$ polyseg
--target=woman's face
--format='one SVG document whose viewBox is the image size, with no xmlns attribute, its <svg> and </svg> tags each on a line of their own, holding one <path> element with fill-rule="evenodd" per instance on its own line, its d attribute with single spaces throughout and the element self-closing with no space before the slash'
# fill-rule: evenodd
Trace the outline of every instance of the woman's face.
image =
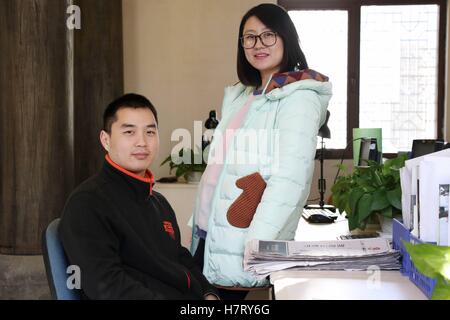
<svg viewBox="0 0 450 320">
<path fill-rule="evenodd" d="M 255 36 L 262 35 L 256 38 L 256 43 L 254 47 L 246 49 L 249 45 L 244 46 L 244 50 L 247 61 L 256 69 L 259 71 L 263 79 L 273 73 L 278 72 L 283 58 L 284 48 L 282 38 L 278 35 L 274 35 L 272 30 L 267 27 L 256 17 L 252 15 L 246 22 L 243 29 L 243 37 L 247 43 L 251 43 Z M 264 44 L 260 41 L 262 37 Z M 274 41 L 275 39 L 275 44 L 271 45 Z"/>
</svg>

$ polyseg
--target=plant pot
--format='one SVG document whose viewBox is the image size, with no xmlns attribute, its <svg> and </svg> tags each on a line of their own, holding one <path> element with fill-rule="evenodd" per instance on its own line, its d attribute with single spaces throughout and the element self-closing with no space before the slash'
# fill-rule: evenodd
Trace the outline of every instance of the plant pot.
<svg viewBox="0 0 450 320">
<path fill-rule="evenodd" d="M 196 171 L 188 173 L 185 177 L 188 184 L 189 183 L 196 184 L 200 182 L 203 172 Z"/>
<path fill-rule="evenodd" d="M 367 235 L 381 232 L 382 230 L 381 224 L 380 223 L 380 219 L 376 216 L 378 215 L 371 215 L 369 219 L 369 221 L 366 225 L 364 229 L 357 228 L 350 231 L 351 235 Z"/>
<path fill-rule="evenodd" d="M 391 234 L 392 236 L 393 224 L 393 220 L 394 219 L 385 217 L 381 214 L 379 213 L 375 213 L 377 214 L 372 214 L 370 221 L 366 224 L 366 228 L 364 230 L 357 228 L 353 230 L 351 230 L 351 234 L 356 235 L 364 235 L 376 233 Z"/>
<path fill-rule="evenodd" d="M 385 217 L 381 214 L 377 214 L 380 222 L 381 230 L 383 233 L 392 235 L 393 231 L 393 218 L 389 218 Z M 396 217 L 398 216 L 393 216 Z"/>
<path fill-rule="evenodd" d="M 365 229 L 364 230 L 359 228 L 354 229 L 349 232 L 353 235 L 372 235 L 381 232 L 381 228 L 379 224 L 367 224 Z"/>
</svg>

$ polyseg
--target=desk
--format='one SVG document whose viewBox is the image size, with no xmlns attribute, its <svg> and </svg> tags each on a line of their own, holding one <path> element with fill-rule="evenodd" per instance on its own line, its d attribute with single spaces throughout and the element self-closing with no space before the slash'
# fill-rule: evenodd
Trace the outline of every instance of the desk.
<svg viewBox="0 0 450 320">
<path fill-rule="evenodd" d="M 279 271 L 271 275 L 270 280 L 273 286 L 273 294 L 275 299 L 282 300 L 389 300 L 427 300 L 426 296 L 406 277 L 401 275 L 399 271 L 381 271 L 377 274 L 372 271 Z"/>
<path fill-rule="evenodd" d="M 323 300 L 373 300 L 377 299 L 386 300 L 426 300 L 426 296 L 406 277 L 401 275 L 400 271 L 379 271 L 375 270 L 361 271 L 286 271 L 273 272 L 269 279 L 273 287 L 273 298 L 281 300 L 312 300 L 316 299 Z M 339 235 L 349 234 L 347 220 L 343 217 L 339 217 L 334 224 L 309 224 L 302 217 L 297 228 L 295 241 L 308 240 L 335 240 Z"/>
</svg>

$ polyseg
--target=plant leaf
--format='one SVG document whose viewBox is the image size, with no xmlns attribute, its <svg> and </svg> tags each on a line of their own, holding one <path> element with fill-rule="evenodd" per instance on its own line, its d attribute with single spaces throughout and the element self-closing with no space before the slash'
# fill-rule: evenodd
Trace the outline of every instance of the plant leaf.
<svg viewBox="0 0 450 320">
<path fill-rule="evenodd" d="M 179 165 L 177 168 L 176 173 L 175 173 L 177 178 L 185 174 L 186 174 L 186 166 L 184 165 Z"/>
<path fill-rule="evenodd" d="M 354 188 L 350 193 L 349 195 L 348 202 L 350 209 L 351 209 L 350 212 L 346 212 L 350 215 L 357 212 L 357 206 L 358 202 L 360 199 L 364 194 L 364 190 L 361 188 Z"/>
<path fill-rule="evenodd" d="M 405 247 L 411 258 L 416 268 L 422 273 L 426 276 L 432 278 L 436 278 L 439 274 L 443 277 L 448 281 L 450 281 L 450 247 L 443 246 L 439 246 L 432 244 L 418 244 L 414 245 L 408 242 L 403 241 Z"/>
<path fill-rule="evenodd" d="M 159 165 L 162 166 L 163 166 L 163 165 L 171 160 L 171 155 L 170 155 Z"/>
<path fill-rule="evenodd" d="M 371 207 L 371 211 L 381 211 L 390 205 L 389 200 L 388 202 L 386 191 L 382 189 L 381 190 L 375 191 L 373 194 L 373 199 Z"/>
<path fill-rule="evenodd" d="M 387 191 L 387 198 L 390 204 L 394 207 L 400 210 L 402 209 L 401 198 L 401 188 L 402 187 L 398 186 L 393 190 L 391 190 Z"/>
<path fill-rule="evenodd" d="M 403 167 L 404 167 L 407 156 L 406 154 L 402 154 L 393 159 L 386 160 L 383 166 L 389 169 L 399 169 Z"/>
<path fill-rule="evenodd" d="M 355 229 L 359 227 L 358 218 L 358 217 L 354 215 L 352 216 L 347 216 L 348 222 L 349 230 L 351 230 Z"/>
<path fill-rule="evenodd" d="M 345 198 L 345 194 L 341 194 L 335 193 L 333 194 L 332 195 L 332 204 L 342 212 L 343 211 L 345 211 L 345 202 L 346 204 Z"/>
<path fill-rule="evenodd" d="M 348 171 L 348 167 L 344 164 L 336 164 L 338 165 L 334 165 L 341 171 L 346 172 Z"/>
<path fill-rule="evenodd" d="M 394 159 L 389 160 L 382 164 L 372 161 L 368 161 L 368 168 L 355 168 L 351 174 L 344 176 L 340 176 L 336 179 L 336 183 L 331 187 L 333 203 L 340 211 L 345 210 L 348 217 L 357 215 L 360 226 L 373 212 L 380 211 L 384 216 L 389 217 L 401 210 L 401 194 L 399 168 L 404 166 L 406 155 L 401 155 Z M 363 194 L 370 195 L 363 198 L 366 199 L 361 202 Z M 369 201 L 372 205 L 368 208 Z"/>
<path fill-rule="evenodd" d="M 383 183 L 381 178 L 379 174 L 375 171 L 373 173 L 374 183 L 375 181 L 376 185 L 381 187 L 382 185 L 383 187 Z"/>
<path fill-rule="evenodd" d="M 192 167 L 192 171 L 197 172 L 203 172 L 205 169 L 205 165 L 201 164 L 194 164 Z"/>
<path fill-rule="evenodd" d="M 436 284 L 433 290 L 432 299 L 433 300 L 450 300 L 450 283 L 445 280 L 442 276 L 438 276 Z"/>
<path fill-rule="evenodd" d="M 450 247 L 438 246 L 431 244 L 418 244 L 414 245 L 406 241 L 402 241 L 414 265 L 419 272 L 430 278 L 437 279 L 436 285 L 433 290 L 432 299 L 435 300 L 450 300 Z"/>
<path fill-rule="evenodd" d="M 387 206 L 389 207 L 384 208 L 381 212 L 384 217 L 391 218 L 393 217 L 393 207 L 391 206 Z"/>
<path fill-rule="evenodd" d="M 362 196 L 358 202 L 356 213 L 358 217 L 358 222 L 361 223 L 367 219 L 369 217 L 371 213 L 372 197 L 371 195 L 366 193 L 367 194 L 362 195 Z"/>
</svg>

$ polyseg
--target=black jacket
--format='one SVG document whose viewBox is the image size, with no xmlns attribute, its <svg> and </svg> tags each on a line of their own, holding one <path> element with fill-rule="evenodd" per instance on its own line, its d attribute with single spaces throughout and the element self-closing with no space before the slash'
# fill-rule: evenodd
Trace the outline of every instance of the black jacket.
<svg viewBox="0 0 450 320">
<path fill-rule="evenodd" d="M 88 299 L 202 299 L 206 293 L 217 293 L 194 263 L 189 251 L 181 246 L 179 229 L 174 211 L 162 195 L 152 190 L 153 181 L 135 176 L 120 167 L 107 158 L 100 172 L 81 184 L 71 195 L 65 207 L 60 224 L 59 233 L 66 253 L 71 264 L 79 266 L 81 271 L 81 288 Z"/>
</svg>

